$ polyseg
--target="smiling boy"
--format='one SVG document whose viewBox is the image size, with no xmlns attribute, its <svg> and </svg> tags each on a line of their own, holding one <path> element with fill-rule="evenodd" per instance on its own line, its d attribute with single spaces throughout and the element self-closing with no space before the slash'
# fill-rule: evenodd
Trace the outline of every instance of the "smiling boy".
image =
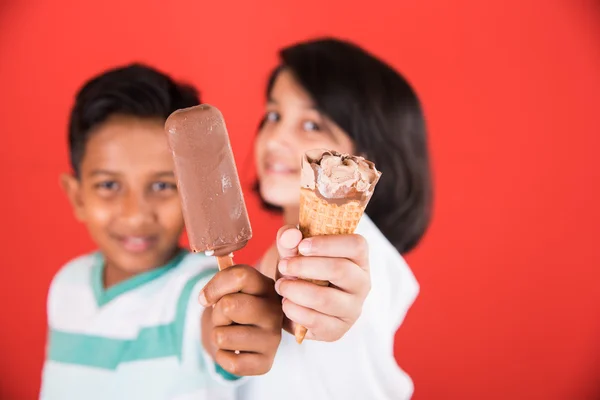
<svg viewBox="0 0 600 400">
<path fill-rule="evenodd" d="M 69 125 L 69 144 L 72 173 L 61 176 L 62 184 L 78 220 L 84 223 L 99 251 L 75 259 L 62 268 L 53 279 L 48 296 L 49 333 L 41 393 L 42 399 L 234 399 L 234 388 L 240 381 L 238 376 L 263 374 L 269 370 L 280 340 L 282 319 L 281 302 L 274 290 L 273 281 L 248 266 L 235 266 L 217 273 L 214 259 L 187 252 L 178 245 L 184 225 L 171 156 L 163 129 L 166 118 L 175 110 L 200 104 L 195 88 L 177 83 L 163 73 L 142 65 L 135 64 L 108 71 L 88 81 L 77 94 Z M 198 294 L 208 284 L 210 293 L 222 294 L 215 306 L 204 309 L 197 301 Z M 235 293 L 239 307 L 222 306 Z"/>
</svg>

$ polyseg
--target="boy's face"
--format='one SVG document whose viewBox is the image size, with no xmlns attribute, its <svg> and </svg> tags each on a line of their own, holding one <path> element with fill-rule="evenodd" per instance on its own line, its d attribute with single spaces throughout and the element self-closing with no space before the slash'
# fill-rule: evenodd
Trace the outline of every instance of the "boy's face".
<svg viewBox="0 0 600 400">
<path fill-rule="evenodd" d="M 103 253 L 108 265 L 127 275 L 143 272 L 165 264 L 176 250 L 184 225 L 174 174 L 174 165 L 163 129 L 164 121 L 120 116 L 114 116 L 97 128 L 87 141 L 85 152 L 80 168 L 80 179 L 64 175 L 63 183 L 79 220 L 85 223 L 92 237 Z"/>
</svg>

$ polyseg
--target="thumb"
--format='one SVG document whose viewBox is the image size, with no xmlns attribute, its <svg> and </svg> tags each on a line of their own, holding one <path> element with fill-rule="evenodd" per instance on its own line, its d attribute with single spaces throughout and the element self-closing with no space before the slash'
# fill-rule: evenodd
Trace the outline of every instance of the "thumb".
<svg viewBox="0 0 600 400">
<path fill-rule="evenodd" d="M 276 241 L 278 253 L 278 261 L 285 258 L 293 257 L 298 255 L 298 244 L 303 240 L 302 234 L 295 226 L 291 225 L 286 225 L 279 229 L 277 236 L 277 241 Z M 276 271 L 276 278 L 281 277 L 278 268 Z"/>
</svg>

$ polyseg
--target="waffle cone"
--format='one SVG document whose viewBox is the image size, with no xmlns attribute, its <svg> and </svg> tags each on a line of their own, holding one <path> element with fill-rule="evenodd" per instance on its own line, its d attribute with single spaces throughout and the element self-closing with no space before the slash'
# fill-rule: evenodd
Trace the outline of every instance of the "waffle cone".
<svg viewBox="0 0 600 400">
<path fill-rule="evenodd" d="M 366 205 L 362 205 L 357 201 L 352 201 L 342 204 L 331 203 L 320 197 L 313 190 L 302 189 L 300 197 L 299 228 L 304 238 L 323 235 L 353 234 L 363 214 Z M 298 343 L 302 342 L 307 332 L 306 328 L 300 325 L 296 325 L 295 330 L 295 336 Z M 321 286 L 328 286 L 329 282 L 325 281 L 306 279 L 308 281 Z"/>
<path fill-rule="evenodd" d="M 360 205 L 358 201 L 351 201 L 341 205 L 331 203 L 317 195 L 314 191 L 303 189 L 301 191 L 300 206 L 299 227 L 304 237 L 309 237 L 323 235 L 346 234 L 353 234 L 364 212 L 365 207 Z"/>
</svg>

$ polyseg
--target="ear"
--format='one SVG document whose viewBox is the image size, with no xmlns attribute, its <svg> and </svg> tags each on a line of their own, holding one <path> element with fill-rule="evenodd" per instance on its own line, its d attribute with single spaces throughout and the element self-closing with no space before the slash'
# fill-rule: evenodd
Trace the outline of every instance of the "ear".
<svg viewBox="0 0 600 400">
<path fill-rule="evenodd" d="M 63 190 L 67 196 L 72 207 L 75 216 L 80 222 L 84 222 L 85 218 L 83 203 L 81 193 L 81 186 L 80 182 L 76 177 L 71 174 L 65 174 L 60 175 L 60 183 Z"/>
</svg>

